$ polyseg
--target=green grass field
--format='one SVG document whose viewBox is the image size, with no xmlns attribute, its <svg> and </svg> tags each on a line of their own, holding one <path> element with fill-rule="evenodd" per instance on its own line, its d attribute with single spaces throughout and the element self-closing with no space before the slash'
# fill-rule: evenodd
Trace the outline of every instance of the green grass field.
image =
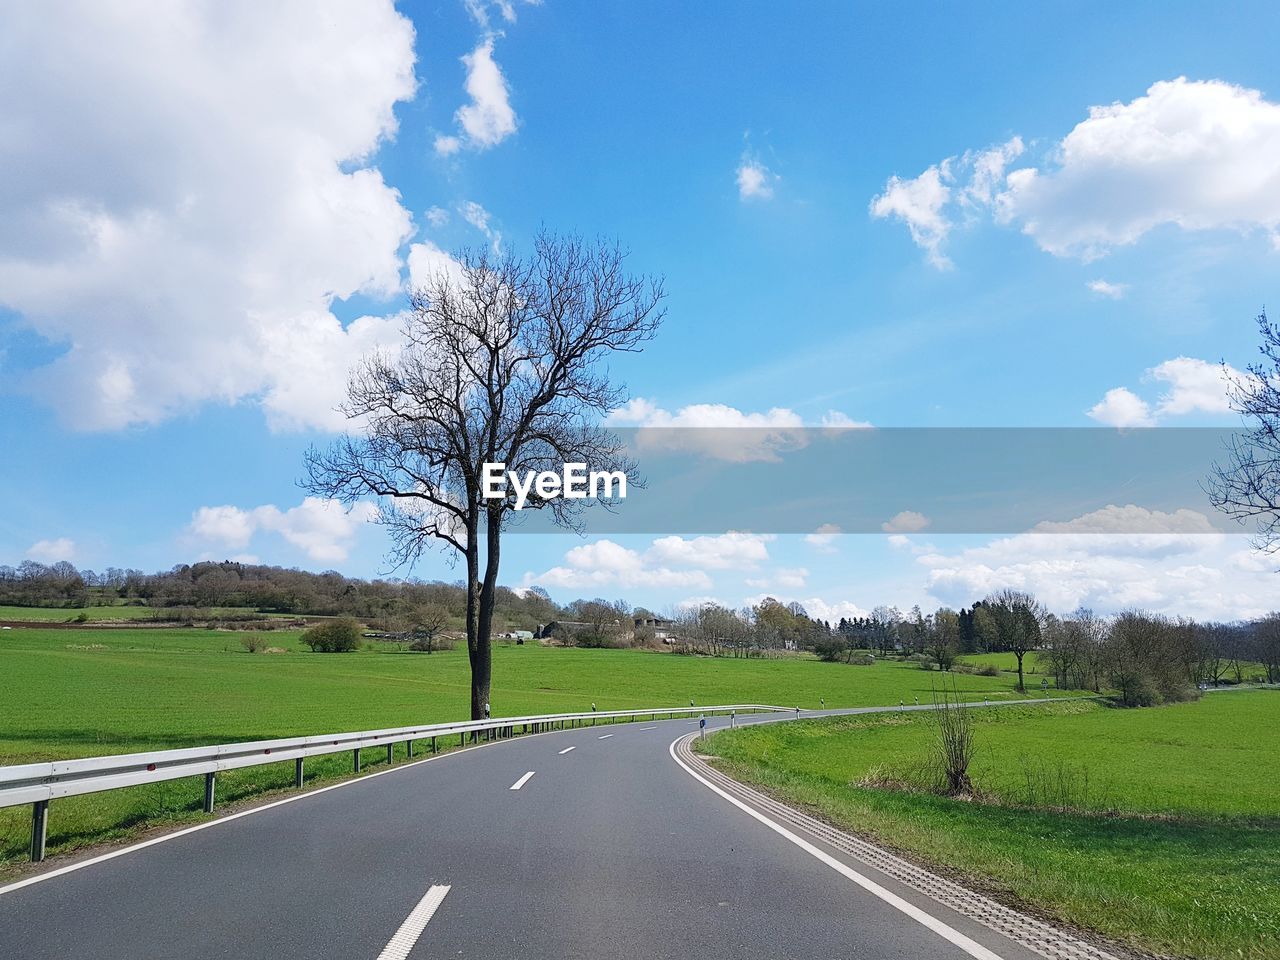
<svg viewBox="0 0 1280 960">
<path fill-rule="evenodd" d="M 146 606 L 114 605 L 88 606 L 81 608 L 49 608 L 0 605 L 0 621 L 63 622 L 72 622 L 82 615 L 90 622 L 107 621 L 152 620 L 176 613 L 174 608 L 159 608 Z M 256 617 L 267 618 L 281 616 L 277 614 L 259 614 L 247 607 L 199 608 L 198 613 L 202 619 L 215 618 L 222 616 L 251 614 Z M 181 608 L 186 612 L 196 608 Z"/>
<path fill-rule="evenodd" d="M 975 715 L 978 752 L 970 774 L 988 802 L 953 799 L 882 783 L 919 782 L 931 749 L 932 721 L 922 716 L 850 717 L 761 726 L 715 735 L 702 745 L 729 772 L 924 861 L 958 869 L 979 887 L 1042 908 L 1061 919 L 1146 948 L 1181 956 L 1280 958 L 1280 742 L 1272 735 L 1280 721 L 1280 692 L 1213 693 L 1198 702 L 1141 710 L 1122 710 L 1083 700 L 1047 706 L 1004 707 Z"/>
<path fill-rule="evenodd" d="M 0 699 L 0 764 L 453 720 L 465 717 L 469 700 L 469 670 L 464 648 L 429 655 L 408 653 L 388 644 L 351 654 L 314 654 L 301 647 L 295 630 L 252 634 L 287 652 L 247 654 L 240 645 L 241 632 L 195 628 L 85 629 L 67 627 L 0 631 L 0 671 L 7 695 Z M 870 668 L 824 663 L 811 658 L 714 660 L 638 651 L 567 649 L 497 644 L 494 650 L 493 714 L 516 715 L 588 709 L 593 700 L 601 710 L 670 705 L 759 702 L 816 708 L 823 697 L 828 707 L 929 702 L 934 676 L 904 662 L 881 662 Z M 180 782 L 58 801 L 51 806 L 50 843 L 54 851 L 134 833 L 144 824 L 198 818 L 199 784 Z M 220 797 L 245 796 L 286 785 L 293 769 L 288 765 L 240 771 L 219 779 Z M 27 809 L 0 810 L 0 865 L 2 875 L 26 849 Z M 974 699 L 1015 697 L 1012 677 L 958 676 L 964 696 Z M 318 777 L 345 774 L 349 757 L 308 762 Z"/>
</svg>

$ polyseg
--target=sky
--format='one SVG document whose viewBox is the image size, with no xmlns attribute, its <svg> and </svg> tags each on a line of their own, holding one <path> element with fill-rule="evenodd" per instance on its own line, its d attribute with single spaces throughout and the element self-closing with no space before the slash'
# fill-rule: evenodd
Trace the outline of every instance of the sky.
<svg viewBox="0 0 1280 960">
<path fill-rule="evenodd" d="M 1214 13 L 1200 3 L 898 5 L 646 4 L 464 0 L 370 3 L 48 3 L 0 10 L 0 445 L 0 562 L 69 560 L 81 567 L 161 569 L 198 559 L 246 559 L 356 575 L 457 579 L 445 553 L 426 554 L 412 570 L 388 568 L 387 541 L 366 504 L 347 512 L 300 489 L 303 452 L 336 436 L 346 368 L 359 356 L 396 340 L 407 289 L 463 245 L 521 251 L 540 228 L 619 240 L 634 270 L 665 277 L 668 317 L 651 346 L 610 366 L 635 399 L 613 419 L 620 426 L 1151 427 L 1232 425 L 1219 362 L 1240 370 L 1257 356 L 1255 317 L 1273 299 L 1280 260 L 1280 78 L 1269 40 L 1280 25 L 1275 5 L 1240 3 Z M 1277 562 L 1203 520 L 1129 501 L 993 535 L 932 532 L 933 518 L 906 501 L 874 533 L 734 531 L 513 537 L 504 554 L 503 582 L 546 587 L 557 600 L 603 595 L 660 610 L 709 597 L 736 607 L 770 594 L 832 619 L 884 604 L 963 605 L 1005 585 L 1033 591 L 1059 613 L 1086 606 L 1232 619 L 1280 607 Z M 944 475 L 966 468 L 955 461 L 912 466 Z"/>
</svg>

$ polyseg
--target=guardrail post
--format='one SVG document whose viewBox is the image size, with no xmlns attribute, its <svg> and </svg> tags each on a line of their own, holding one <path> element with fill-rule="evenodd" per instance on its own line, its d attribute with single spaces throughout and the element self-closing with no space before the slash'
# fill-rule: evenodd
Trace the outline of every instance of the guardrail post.
<svg viewBox="0 0 1280 960">
<path fill-rule="evenodd" d="M 204 813 L 209 814 L 213 812 L 215 802 L 216 780 L 216 772 L 209 772 L 205 774 L 204 789 L 203 808 Z"/>
<path fill-rule="evenodd" d="M 407 757 L 411 759 L 414 755 L 414 742 L 411 738 L 410 740 L 406 741 L 406 745 Z"/>
<path fill-rule="evenodd" d="M 40 862 L 44 860 L 46 851 L 48 800 L 40 800 L 33 803 L 32 814 L 32 827 L 30 851 L 30 858 L 32 862 Z"/>
<path fill-rule="evenodd" d="M 353 751 L 353 772 L 359 773 L 361 768 L 360 757 L 360 749 L 356 747 Z"/>
<path fill-rule="evenodd" d="M 437 751 L 437 739 L 434 735 L 431 739 L 431 751 L 434 755 Z"/>
<path fill-rule="evenodd" d="M 387 743 L 387 763 L 392 765 L 393 761 L 393 743 Z"/>
<path fill-rule="evenodd" d="M 304 780 L 304 757 L 298 757 L 295 761 L 295 787 L 302 787 Z"/>
</svg>

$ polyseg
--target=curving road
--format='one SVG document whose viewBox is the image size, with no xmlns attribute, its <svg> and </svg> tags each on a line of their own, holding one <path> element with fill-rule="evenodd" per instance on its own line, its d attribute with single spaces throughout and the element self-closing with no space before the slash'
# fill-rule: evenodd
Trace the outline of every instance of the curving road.
<svg viewBox="0 0 1280 960">
<path fill-rule="evenodd" d="M 757 803 L 732 799 L 696 777 L 674 756 L 673 742 L 696 729 L 696 721 L 677 720 L 584 728 L 507 740 L 402 766 L 183 832 L 143 848 L 0 890 L 0 956 L 9 960 L 200 960 L 207 958 L 387 960 L 458 958 L 490 960 L 600 960 L 604 958 L 663 958 L 803 960 L 933 958 L 1027 960 L 1039 954 L 838 849 L 787 824 L 780 832 Z"/>
</svg>

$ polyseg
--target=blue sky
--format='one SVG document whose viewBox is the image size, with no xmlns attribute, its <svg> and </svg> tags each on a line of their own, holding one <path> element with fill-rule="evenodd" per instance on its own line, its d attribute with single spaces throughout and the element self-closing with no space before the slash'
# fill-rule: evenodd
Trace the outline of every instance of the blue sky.
<svg viewBox="0 0 1280 960">
<path fill-rule="evenodd" d="M 619 238 L 639 270 L 665 275 L 671 313 L 658 340 L 613 368 L 643 402 L 632 422 L 819 424 L 836 414 L 878 426 L 1189 426 L 1231 423 L 1215 363 L 1247 364 L 1257 348 L 1252 317 L 1273 298 L 1280 236 L 1280 82 L 1271 45 L 1280 14 L 1263 3 L 1212 14 L 1201 4 L 927 6 L 727 4 L 474 3 L 431 4 L 229 5 L 109 12 L 91 4 L 0 13 L 0 132 L 0 436 L 10 468 L 0 472 L 0 561 L 70 559 L 79 565 L 160 568 L 199 557 L 243 557 L 369 577 L 385 571 L 380 531 L 302 495 L 301 453 L 333 435 L 335 390 L 347 361 L 390 337 L 414 269 L 465 243 L 521 248 L 540 226 Z M 505 582 L 546 585 L 558 599 L 604 594 L 659 608 L 700 596 L 737 604 L 770 592 L 834 617 L 883 603 L 960 604 L 1003 584 L 1037 589 L 1055 608 L 1140 606 L 1217 618 L 1254 614 L 1280 604 L 1273 566 L 1235 538 L 1123 503 L 1058 535 L 930 536 L 928 516 L 894 523 L 881 535 L 686 537 L 515 537 L 504 558 Z M 455 577 L 441 554 L 424 558 L 415 575 Z"/>
</svg>

